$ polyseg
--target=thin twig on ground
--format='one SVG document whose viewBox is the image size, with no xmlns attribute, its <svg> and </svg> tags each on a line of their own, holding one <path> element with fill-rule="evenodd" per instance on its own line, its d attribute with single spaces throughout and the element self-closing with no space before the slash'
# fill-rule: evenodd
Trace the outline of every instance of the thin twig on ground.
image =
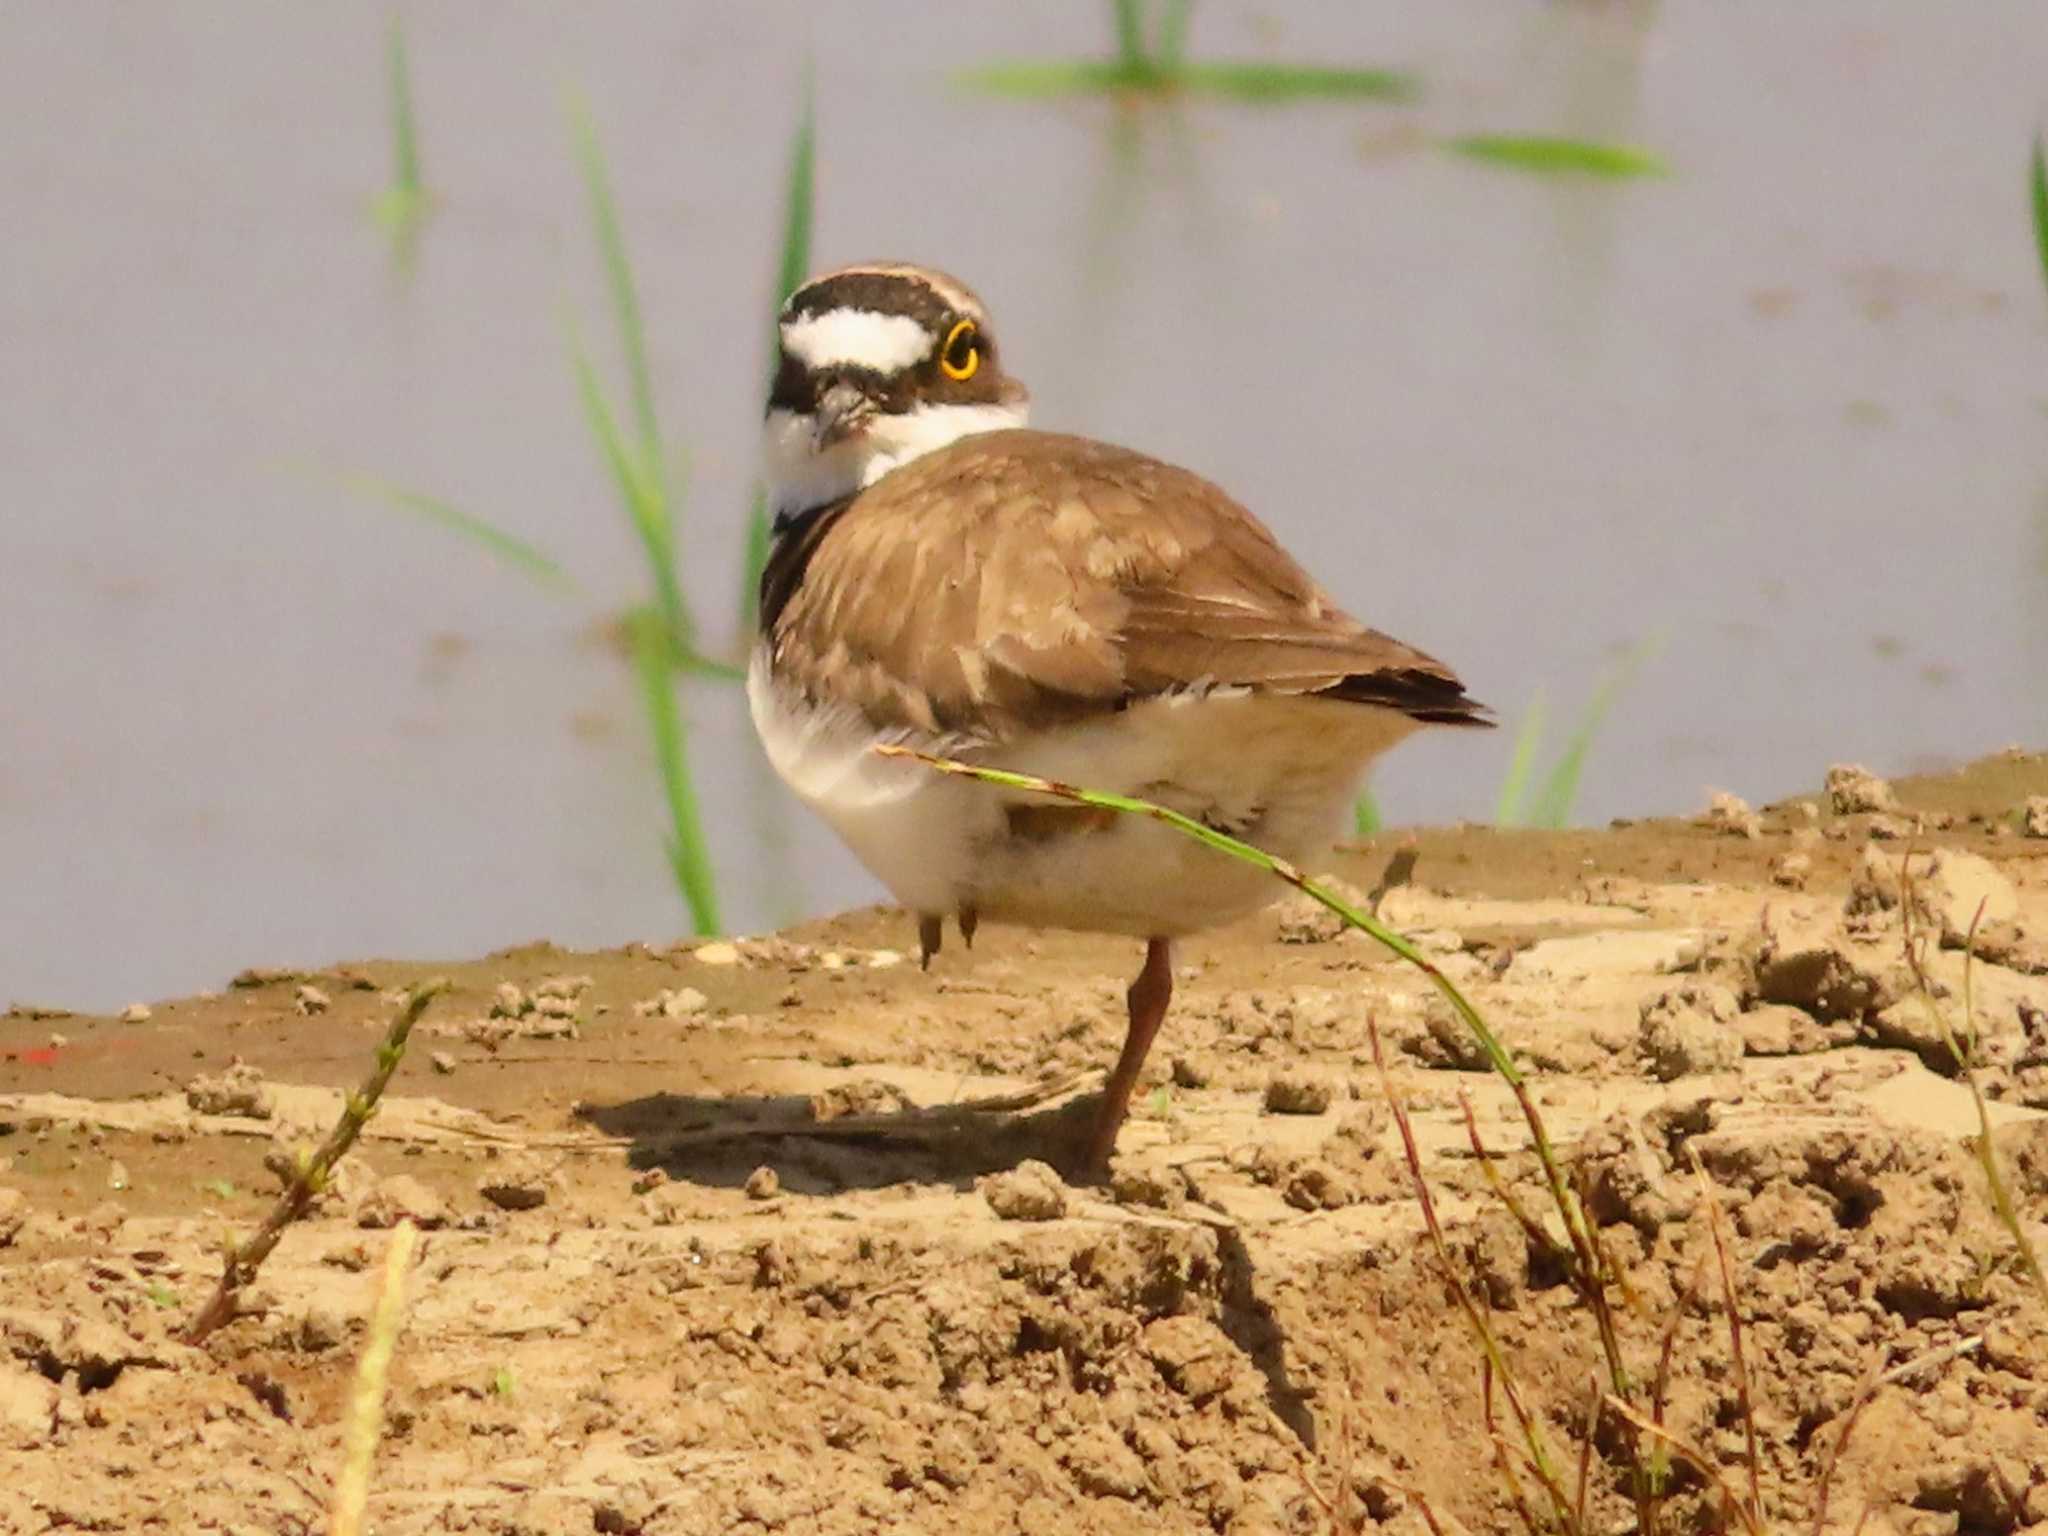
<svg viewBox="0 0 2048 1536">
<path fill-rule="evenodd" d="M 2042 1301 L 2048 1304 L 2048 1277 L 2004 1177 L 1998 1156 L 1988 1106 L 1977 1075 L 1978 1048 L 1973 977 L 1979 928 L 1984 914 L 1984 900 L 1979 899 L 1963 942 L 1963 1020 L 1960 1032 L 1952 1027 L 1946 1012 L 1937 1003 L 1933 984 L 1924 966 L 1923 939 L 1915 930 L 1916 889 L 1910 863 L 1915 851 L 1911 846 L 1901 858 L 1899 895 L 1905 958 L 1926 1011 L 1946 1045 L 1971 1095 L 1979 1127 L 1973 1150 L 1985 1177 L 1994 1214 L 2013 1240 L 2025 1272 Z"/>
<path fill-rule="evenodd" d="M 1707 1217 L 1708 1232 L 1717 1267 L 1728 1324 L 1737 1395 L 1737 1410 L 1745 1432 L 1749 1496 L 1748 1523 L 1757 1527 L 1764 1522 L 1760 1487 L 1759 1454 L 1752 1392 L 1744 1350 L 1739 1305 L 1722 1213 L 1707 1173 L 1694 1152 L 1693 1163 Z"/>
<path fill-rule="evenodd" d="M 1484 1313 L 1457 1271 L 1422 1169 L 1420 1154 L 1406 1108 L 1392 1085 L 1375 1019 L 1367 1018 L 1374 1064 L 1401 1139 L 1413 1187 L 1435 1257 L 1454 1299 L 1482 1351 L 1490 1435 L 1503 1479 L 1508 1485 L 1524 1524 L 1534 1533 L 1543 1527 L 1529 1508 L 1511 1464 L 1505 1439 L 1491 1428 L 1491 1385 L 1497 1380 L 1523 1442 L 1529 1465 L 1543 1488 L 1559 1526 L 1571 1530 L 1571 1505 L 1558 1478 L 1555 1460 L 1536 1416 L 1526 1406 L 1502 1349 Z"/>
<path fill-rule="evenodd" d="M 234 1317 L 240 1292 L 250 1283 L 290 1223 L 299 1219 L 327 1186 L 332 1170 L 353 1144 L 376 1109 L 377 1102 L 402 1058 L 412 1029 L 434 998 L 449 988 L 446 979 L 436 978 L 412 988 L 377 1050 L 375 1065 L 359 1088 L 347 1094 L 337 1124 L 320 1148 L 300 1158 L 293 1176 L 260 1227 L 246 1239 L 226 1250 L 222 1276 L 208 1302 L 185 1329 L 184 1342 L 196 1345 Z"/>
</svg>

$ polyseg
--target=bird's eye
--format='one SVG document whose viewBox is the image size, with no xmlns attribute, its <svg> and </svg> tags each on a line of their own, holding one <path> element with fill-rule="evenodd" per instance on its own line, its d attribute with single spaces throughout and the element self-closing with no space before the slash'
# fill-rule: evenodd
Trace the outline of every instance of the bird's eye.
<svg viewBox="0 0 2048 1536">
<path fill-rule="evenodd" d="M 981 357 L 976 324 L 970 320 L 961 320 L 949 331 L 940 355 L 940 365 L 946 376 L 957 381 L 967 381 L 977 372 Z"/>
</svg>

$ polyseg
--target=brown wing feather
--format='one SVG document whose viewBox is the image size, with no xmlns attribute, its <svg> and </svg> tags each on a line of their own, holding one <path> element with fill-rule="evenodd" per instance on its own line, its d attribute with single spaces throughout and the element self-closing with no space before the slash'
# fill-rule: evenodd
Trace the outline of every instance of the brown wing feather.
<svg viewBox="0 0 2048 1536">
<path fill-rule="evenodd" d="M 1205 681 L 1382 705 L 1431 722 L 1490 724 L 1443 664 L 1346 616 L 1249 513 L 1204 479 L 1142 455 L 1085 439 L 1018 429 L 972 436 L 896 470 L 848 502 L 818 512 L 782 539 L 763 581 L 762 617 L 778 675 L 811 695 L 849 698 L 879 727 L 906 726 L 1000 739 L 1022 729 L 1118 709 L 1132 700 Z"/>
</svg>

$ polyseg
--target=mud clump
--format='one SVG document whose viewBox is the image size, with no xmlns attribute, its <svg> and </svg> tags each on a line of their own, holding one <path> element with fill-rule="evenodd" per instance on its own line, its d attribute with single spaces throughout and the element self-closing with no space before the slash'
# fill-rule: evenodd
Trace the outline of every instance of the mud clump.
<svg viewBox="0 0 2048 1536">
<path fill-rule="evenodd" d="M 1685 1076 L 1731 1070 L 1738 1066 L 1744 1053 L 1744 1037 L 1736 1025 L 1739 1009 L 1736 995 L 1726 987 L 1710 982 L 1688 982 L 1665 990 L 1642 1004 L 1638 1044 L 1652 1075 L 1665 1083 Z"/>
<path fill-rule="evenodd" d="M 1263 1106 L 1268 1113 L 1288 1115 L 1320 1115 L 1329 1109 L 1333 1098 L 1333 1089 L 1329 1080 L 1321 1074 L 1299 1069 L 1287 1069 L 1275 1073 L 1268 1080 L 1263 1095 Z"/>
<path fill-rule="evenodd" d="M 1974 930 L 2013 923 L 2018 913 L 2018 897 L 2013 882 L 1984 857 L 1951 848 L 1895 855 L 1870 845 L 1862 853 L 1844 909 L 1850 916 L 1899 913 L 1910 894 L 1916 926 L 1934 933 L 1947 945 L 1959 948 Z"/>
<path fill-rule="evenodd" d="M 843 915 L 787 934 L 571 954 L 537 945 L 455 967 L 442 1021 L 485 1020 L 508 1047 L 449 1076 L 408 1057 L 329 1195 L 284 1234 L 234 1322 L 193 1351 L 175 1336 L 219 1275 L 221 1229 L 261 1219 L 261 1159 L 285 1175 L 360 1068 L 325 1045 L 314 1068 L 290 973 L 268 995 L 168 1001 L 149 1030 L 77 1015 L 56 1047 L 35 1017 L 0 1016 L 0 1223 L 0 1530 L 324 1529 L 325 1466 L 389 1236 L 357 1222 L 437 1218 L 408 1297 L 374 1499 L 388 1536 L 455 1531 L 894 1536 L 940 1531 L 1285 1533 L 1425 1529 L 1418 1498 L 1452 1531 L 1520 1528 L 1493 1466 L 1482 1366 L 1451 1286 L 1489 1307 L 1501 1353 L 1571 1469 L 1601 1344 L 1556 1252 L 1548 1183 L 1516 1100 L 1425 977 L 1352 939 L 1278 943 L 1275 910 L 1188 943 L 1152 1082 L 1099 1190 L 1055 1175 L 1096 1106 L 1082 1073 L 1114 1059 L 1132 954 L 1128 942 L 988 929 L 923 972 L 899 960 L 912 920 L 887 910 Z M 2019 800 L 2048 793 L 2048 760 L 1999 759 L 1984 783 L 1900 781 L 1890 811 L 1836 811 L 1816 797 L 1756 809 L 1758 835 L 1710 835 L 1690 819 L 1579 832 L 1417 830 L 1414 873 L 1386 902 L 1500 1035 L 1630 1304 L 1613 1315 L 1630 1366 L 1648 1372 L 1671 1341 L 1666 1421 L 1742 1487 L 1746 1440 L 1706 1218 L 1725 1214 L 1771 1529 L 1808 1530 L 1815 1480 L 1867 1378 L 1884 1375 L 1835 1474 L 1832 1531 L 1868 1502 L 1899 1532 L 1999 1536 L 2048 1522 L 2041 1425 L 2048 1331 L 1969 1150 L 1976 1111 L 1911 1021 L 1933 1004 L 1961 1023 L 1966 960 L 1997 1144 L 2025 1230 L 2048 1232 L 2048 1063 L 2048 886 L 2011 824 Z M 272 1117 L 196 1112 L 183 1091 L 196 1049 L 264 1075 Z M 1588 1530 L 1629 1528 L 1627 1438 L 1608 1427 L 1587 1462 Z M 1372 1022 L 1453 1266 L 1440 1266 L 1377 1078 Z M 1729 1524 L 1709 1482 L 1675 1477 L 1666 1530 Z M 1930 828 L 1902 889 L 1896 842 L 1865 852 L 1877 815 Z M 1296 1075 L 1330 1090 L 1309 1115 L 1269 1110 L 1271 1085 Z M 1960 951 L 1991 869 L 2015 904 Z M 336 987 L 321 1039 L 357 1039 L 356 999 Z M 1380 880 L 1384 848 L 1335 861 L 1357 888 Z M 1903 965 L 1909 909 L 1927 988 Z"/>
<path fill-rule="evenodd" d="M 1697 824 L 1717 834 L 1755 840 L 1762 835 L 1761 819 L 1748 802 L 1729 792 L 1717 791 L 1711 795 L 1707 808 L 1696 818 Z"/>
<path fill-rule="evenodd" d="M 997 1217 L 1007 1221 L 1051 1221 L 1063 1217 L 1067 1211 L 1068 1189 L 1058 1173 L 1042 1161 L 1027 1160 L 1014 1169 L 991 1175 L 981 1181 L 980 1188 L 984 1200 Z"/>
<path fill-rule="evenodd" d="M 1764 931 L 1751 950 L 1752 990 L 1758 1001 L 1795 1006 L 1825 1023 L 1840 1020 L 1859 1021 L 1894 1002 L 1911 985 L 1900 955 L 1889 945 L 1855 939 L 1840 922 L 1812 921 Z"/>
<path fill-rule="evenodd" d="M 407 1219 L 422 1229 L 430 1230 L 448 1225 L 453 1217 L 448 1202 L 434 1190 L 412 1175 L 394 1175 L 381 1180 L 358 1204 L 357 1225 L 366 1228 L 390 1228 Z"/>
<path fill-rule="evenodd" d="M 269 1120 L 275 1112 L 276 1097 L 259 1069 L 238 1061 L 219 1075 L 197 1075 L 186 1084 L 185 1093 L 187 1103 L 196 1113 Z"/>
<path fill-rule="evenodd" d="M 1860 765 L 1842 764 L 1830 767 L 1825 774 L 1824 788 L 1829 805 L 1837 815 L 1872 814 L 1896 814 L 1900 807 L 1891 784 Z"/>
</svg>

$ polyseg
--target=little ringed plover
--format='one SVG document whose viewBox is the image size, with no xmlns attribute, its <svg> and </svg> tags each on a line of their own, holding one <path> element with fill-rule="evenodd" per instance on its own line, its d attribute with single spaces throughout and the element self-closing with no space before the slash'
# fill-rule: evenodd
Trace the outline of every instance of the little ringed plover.
<svg viewBox="0 0 2048 1536">
<path fill-rule="evenodd" d="M 1128 1032 L 1097 1117 L 1088 1163 L 1104 1167 L 1172 989 L 1171 940 L 1245 915 L 1272 899 L 1272 879 L 1153 821 L 1014 794 L 871 750 L 883 742 L 1157 801 L 1299 864 L 1329 845 L 1376 756 L 1422 725 L 1483 726 L 1492 722 L 1444 664 L 1348 617 L 1245 508 L 1195 474 L 1109 443 L 1027 428 L 1028 391 L 1005 371 L 985 306 L 957 279 L 917 266 L 869 263 L 817 276 L 789 297 L 779 315 L 780 360 L 765 412 L 766 472 L 776 520 L 747 684 L 752 714 L 771 766 L 913 914 L 927 964 L 949 914 L 970 943 L 978 918 L 1143 938 L 1146 960 L 1128 992 Z"/>
</svg>

